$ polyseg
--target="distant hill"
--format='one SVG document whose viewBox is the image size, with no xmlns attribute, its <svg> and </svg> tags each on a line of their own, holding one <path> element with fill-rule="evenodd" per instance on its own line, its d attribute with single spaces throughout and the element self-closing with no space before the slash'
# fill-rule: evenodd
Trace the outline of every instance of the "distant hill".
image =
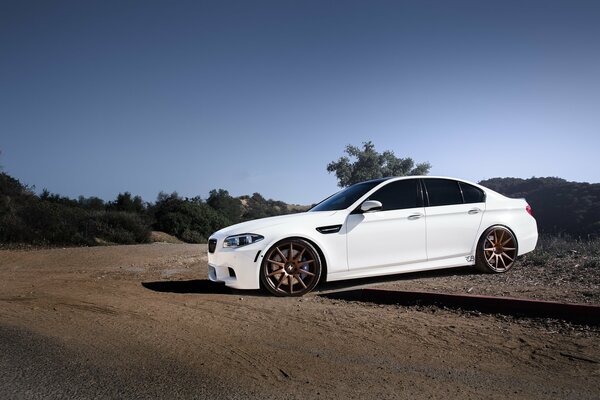
<svg viewBox="0 0 600 400">
<path fill-rule="evenodd" d="M 507 196 L 515 198 L 526 198 L 532 208 L 537 221 L 539 231 L 544 233 L 563 234 L 584 238 L 600 236 L 600 184 L 594 184 L 568 181 L 555 177 L 525 179 L 515 178 L 493 178 L 479 182 L 480 184 Z"/>
</svg>

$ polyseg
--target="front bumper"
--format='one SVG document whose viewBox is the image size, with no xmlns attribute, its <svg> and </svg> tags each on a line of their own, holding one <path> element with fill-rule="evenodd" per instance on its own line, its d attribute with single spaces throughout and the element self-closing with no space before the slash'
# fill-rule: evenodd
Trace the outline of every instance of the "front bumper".
<svg viewBox="0 0 600 400">
<path fill-rule="evenodd" d="M 224 282 L 226 286 L 236 289 L 260 289 L 259 276 L 259 271 L 262 258 L 262 246 L 258 243 L 238 248 L 223 248 L 223 239 L 218 239 L 214 253 L 208 253 L 208 279 L 215 282 Z"/>
</svg>

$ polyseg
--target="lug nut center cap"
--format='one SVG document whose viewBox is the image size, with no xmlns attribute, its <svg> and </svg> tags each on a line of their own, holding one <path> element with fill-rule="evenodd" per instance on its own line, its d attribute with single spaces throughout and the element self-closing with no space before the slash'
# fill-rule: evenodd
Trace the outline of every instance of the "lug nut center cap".
<svg viewBox="0 0 600 400">
<path fill-rule="evenodd" d="M 295 269 L 295 264 L 291 262 L 287 262 L 284 267 L 286 272 L 289 274 L 293 273 Z"/>
</svg>

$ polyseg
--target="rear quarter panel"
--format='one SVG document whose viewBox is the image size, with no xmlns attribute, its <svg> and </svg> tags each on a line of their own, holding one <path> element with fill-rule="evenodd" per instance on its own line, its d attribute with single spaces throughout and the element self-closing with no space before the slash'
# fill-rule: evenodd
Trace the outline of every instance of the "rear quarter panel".
<svg viewBox="0 0 600 400">
<path fill-rule="evenodd" d="M 527 202 L 523 199 L 512 199 L 488 190 L 486 204 L 486 209 L 482 221 L 478 238 L 490 227 L 496 225 L 502 225 L 510 229 L 514 234 L 517 240 L 518 246 L 518 255 L 522 255 L 534 250 L 537 243 L 538 235 L 536 220 L 526 210 Z M 474 246 L 480 241 L 478 239 Z M 475 253 L 475 247 L 473 253 Z"/>
</svg>

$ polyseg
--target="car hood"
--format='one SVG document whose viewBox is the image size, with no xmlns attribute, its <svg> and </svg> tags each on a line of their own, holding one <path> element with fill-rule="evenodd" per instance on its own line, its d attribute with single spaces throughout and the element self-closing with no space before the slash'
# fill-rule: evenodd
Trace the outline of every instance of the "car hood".
<svg viewBox="0 0 600 400">
<path fill-rule="evenodd" d="M 311 224 L 312 220 L 316 225 L 325 225 L 328 217 L 335 215 L 339 211 L 315 211 L 277 216 L 258 219 L 240 223 L 224 228 L 214 233 L 211 237 L 221 237 L 238 234 L 247 233 L 258 233 L 258 234 L 267 229 L 279 225 L 296 223 L 301 221 L 302 224 Z"/>
</svg>

